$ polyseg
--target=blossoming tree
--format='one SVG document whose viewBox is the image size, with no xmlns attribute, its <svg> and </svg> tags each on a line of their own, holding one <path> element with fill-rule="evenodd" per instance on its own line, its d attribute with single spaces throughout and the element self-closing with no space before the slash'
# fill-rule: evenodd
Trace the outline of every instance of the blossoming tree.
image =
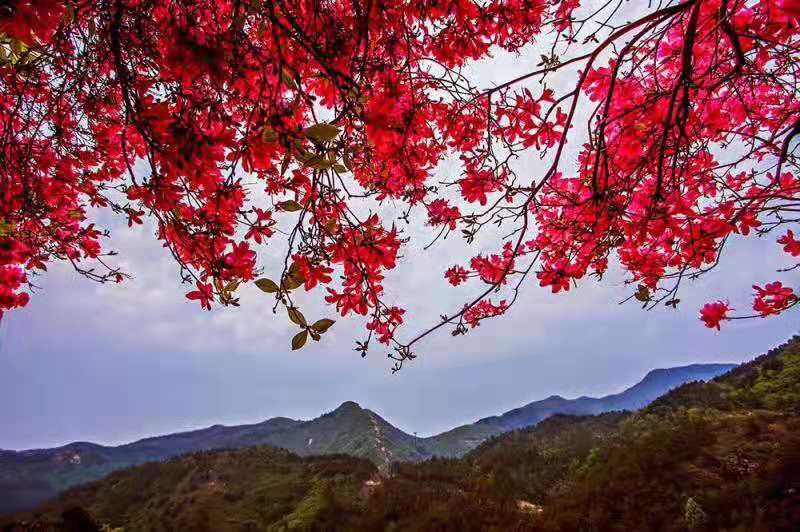
<svg viewBox="0 0 800 532">
<path fill-rule="evenodd" d="M 527 284 L 537 283 L 560 293 L 590 275 L 601 277 L 613 259 L 628 273 L 632 296 L 645 307 L 678 306 L 682 281 L 713 272 L 730 237 L 771 235 L 789 256 L 787 271 L 800 250 L 793 228 L 800 210 L 795 140 L 800 134 L 799 72 L 800 4 L 797 0 L 693 0 L 653 2 L 638 19 L 624 20 L 628 3 L 620 0 L 73 0 L 13 0 L 0 6 L 0 312 L 26 305 L 35 278 L 52 261 L 69 261 L 82 275 L 99 282 L 122 282 L 127 275 L 114 265 L 93 214 L 107 208 L 134 225 L 152 218 L 160 241 L 180 266 L 182 281 L 193 285 L 185 296 L 205 307 L 237 304 L 240 283 L 255 282 L 298 327 L 292 348 L 320 338 L 334 320 L 307 320 L 292 299 L 297 290 L 315 291 L 341 315 L 366 315 L 368 332 L 356 349 L 365 354 L 371 339 L 391 346 L 397 368 L 413 355 L 414 343 L 443 326 L 456 335 L 509 310 Z M 503 241 L 495 253 L 475 256 L 468 264 L 442 265 L 443 275 L 452 285 L 473 284 L 476 295 L 418 335 L 407 338 L 399 329 L 405 313 L 384 298 L 384 274 L 393 268 L 407 239 L 396 219 L 381 219 L 376 208 L 387 201 L 402 206 L 399 218 L 422 212 L 439 239 L 455 232 L 468 244 L 487 233 Z M 489 89 L 476 86 L 462 68 L 499 50 L 524 53 L 526 45 L 549 43 L 536 70 Z M 784 278 L 755 288 L 754 312 L 735 314 L 726 301 L 710 302 L 700 312 L 705 325 L 718 328 L 723 320 L 782 313 L 799 302 Z M 263 273 L 256 250 L 268 255 L 275 238 L 284 240 L 283 271 Z M 513 162 L 526 151 L 538 154 L 543 165 L 523 175 Z M 548 80 L 571 74 L 577 81 L 563 93 L 548 88 Z M 443 179 L 437 168 L 446 157 L 459 160 L 460 171 Z"/>
</svg>

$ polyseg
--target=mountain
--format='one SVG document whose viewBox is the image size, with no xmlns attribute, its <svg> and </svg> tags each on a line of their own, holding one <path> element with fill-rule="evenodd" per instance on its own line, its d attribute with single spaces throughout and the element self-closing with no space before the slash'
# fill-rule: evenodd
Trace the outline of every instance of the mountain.
<svg viewBox="0 0 800 532">
<path fill-rule="evenodd" d="M 583 397 L 571 400 L 556 396 L 531 403 L 520 408 L 427 438 L 417 438 L 396 428 L 377 414 L 349 400 L 331 412 L 309 421 L 301 421 L 280 417 L 249 425 L 229 426 L 217 425 L 204 429 L 150 438 L 114 447 L 84 442 L 72 443 L 58 448 L 23 451 L 0 451 L 0 515 L 30 508 L 72 486 L 99 479 L 114 471 L 154 461 L 161 461 L 188 453 L 218 449 L 236 449 L 259 445 L 270 445 L 287 449 L 302 456 L 343 453 L 369 459 L 384 471 L 395 461 L 418 461 L 435 456 L 459 457 L 489 438 L 506 431 L 534 425 L 552 414 L 594 414 L 607 411 L 640 408 L 661 394 L 685 382 L 708 379 L 734 367 L 728 364 L 699 364 L 690 366 L 650 371 L 642 381 L 621 393 L 600 398 Z"/>
<path fill-rule="evenodd" d="M 114 471 L 149 462 L 158 461 L 193 452 L 217 449 L 234 449 L 268 444 L 291 450 L 301 455 L 335 454 L 344 453 L 368 459 L 384 467 L 395 460 L 420 460 L 430 455 L 416 450 L 413 437 L 397 429 L 373 412 L 362 408 L 354 402 L 345 402 L 335 410 L 310 421 L 299 421 L 286 418 L 274 418 L 257 424 L 228 427 L 217 425 L 205 429 L 145 439 L 133 443 L 112 447 L 80 442 L 53 449 L 22 451 L 0 451 L 0 514 L 29 508 L 72 486 L 101 478 Z"/>
<path fill-rule="evenodd" d="M 592 530 L 710 530 L 791 531 L 800 529 L 800 336 L 785 345 L 709 381 L 683 383 L 636 412 L 612 412 L 595 415 L 553 415 L 534 426 L 493 436 L 459 459 L 435 458 L 420 462 L 395 462 L 383 476 L 371 461 L 339 455 L 305 457 L 270 447 L 196 453 L 113 473 L 108 478 L 68 490 L 58 498 L 38 508 L 37 513 L 17 516 L 7 530 L 98 531 L 120 526 L 126 530 L 211 530 L 225 532 L 268 530 L 451 531 L 516 530 L 537 531 Z M 327 416 L 370 417 L 351 402 Z M 651 380 L 659 381 L 665 376 L 657 371 Z"/>
<path fill-rule="evenodd" d="M 551 415 L 558 414 L 585 415 L 621 410 L 638 410 L 669 390 L 688 382 L 709 380 L 734 368 L 735 364 L 694 364 L 686 366 L 652 370 L 638 383 L 620 393 L 597 398 L 583 397 L 568 399 L 555 395 L 509 411 L 499 416 L 484 418 L 471 425 L 465 425 L 423 440 L 423 444 L 432 454 L 455 457 L 461 456 L 491 436 L 512 430 L 535 425 Z"/>
<path fill-rule="evenodd" d="M 41 449 L 22 451 L 0 451 L 0 513 L 15 511 L 32 506 L 71 486 L 98 479 L 113 471 L 151 461 L 157 461 L 194 451 L 221 448 L 231 448 L 266 443 L 268 434 L 291 429 L 302 422 L 283 418 L 275 418 L 257 424 L 228 427 L 217 425 L 205 429 L 145 439 L 136 442 L 115 447 L 104 446 L 86 442 L 77 442 L 53 449 Z"/>
<path fill-rule="evenodd" d="M 369 499 L 366 509 L 349 516 L 348 527 L 360 530 L 435 530 L 439 531 L 506 530 L 547 531 L 585 530 L 734 531 L 770 532 L 800 530 L 800 336 L 790 342 L 707 382 L 690 382 L 673 389 L 637 412 L 615 412 L 586 416 L 554 415 L 533 427 L 511 431 L 489 439 L 460 459 L 398 464 Z"/>
<path fill-rule="evenodd" d="M 193 453 L 161 462 L 153 462 L 113 473 L 103 480 L 66 492 L 60 500 L 49 503 L 39 510 L 57 516 L 54 520 L 47 516 L 32 525 L 27 518 L 15 525 L 0 519 L 0 530 L 94 532 L 116 530 L 102 527 L 92 515 L 99 516 L 103 523 L 124 524 L 123 531 L 146 531 L 236 532 L 269 530 L 327 530 L 331 528 L 313 528 L 319 522 L 335 523 L 341 513 L 358 513 L 361 509 L 360 493 L 366 483 L 377 475 L 376 466 L 367 460 L 344 455 L 334 455 L 302 458 L 285 450 L 267 446 L 257 446 L 243 449 Z M 91 515 L 81 508 L 90 508 Z M 64 508 L 62 501 L 69 501 Z"/>
<path fill-rule="evenodd" d="M 331 412 L 313 420 L 298 425 L 292 429 L 274 433 L 266 438 L 271 445 L 291 450 L 301 455 L 337 454 L 342 453 L 369 459 L 378 466 L 384 467 L 395 461 L 416 461 L 428 458 L 430 454 L 415 445 L 416 438 L 398 429 L 370 410 L 362 408 L 355 402 L 347 401 Z"/>
</svg>

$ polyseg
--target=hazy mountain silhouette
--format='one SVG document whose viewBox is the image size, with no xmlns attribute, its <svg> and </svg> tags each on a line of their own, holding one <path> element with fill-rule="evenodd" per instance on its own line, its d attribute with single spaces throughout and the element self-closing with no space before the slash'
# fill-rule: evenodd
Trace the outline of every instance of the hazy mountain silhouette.
<svg viewBox="0 0 800 532">
<path fill-rule="evenodd" d="M 199 451 L 219 449 L 235 449 L 266 444 L 287 449 L 302 456 L 343 453 L 368 459 L 383 469 L 395 461 L 418 461 L 434 456 L 461 456 L 492 436 L 515 429 L 531 426 L 554 414 L 586 415 L 618 410 L 637 410 L 668 391 L 686 382 L 710 379 L 733 368 L 733 364 L 697 364 L 688 366 L 650 371 L 642 381 L 620 393 L 599 398 L 581 397 L 573 400 L 555 396 L 491 417 L 428 438 L 417 438 L 398 429 L 375 413 L 349 400 L 330 412 L 307 422 L 280 417 L 254 424 L 234 426 L 217 425 L 198 430 L 148 438 L 120 446 L 104 446 L 86 442 L 76 442 L 58 448 L 21 451 L 0 451 L 0 513 L 9 513 L 29 508 L 69 487 L 101 478 L 116 470 Z"/>
</svg>

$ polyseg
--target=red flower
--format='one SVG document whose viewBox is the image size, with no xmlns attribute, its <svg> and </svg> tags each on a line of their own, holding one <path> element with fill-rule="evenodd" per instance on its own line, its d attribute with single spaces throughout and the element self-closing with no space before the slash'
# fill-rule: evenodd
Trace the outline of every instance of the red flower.
<svg viewBox="0 0 800 532">
<path fill-rule="evenodd" d="M 224 265 L 225 269 L 224 274 L 225 278 L 232 278 L 234 277 L 248 280 L 253 278 L 253 272 L 255 265 L 256 254 L 249 247 L 247 241 L 232 245 L 233 250 L 224 257 Z"/>
<path fill-rule="evenodd" d="M 536 273 L 542 287 L 550 286 L 552 293 L 559 293 L 561 290 L 568 291 L 570 287 L 570 282 L 569 267 L 565 259 L 561 259 L 552 264 L 546 264 L 542 271 Z"/>
<path fill-rule="evenodd" d="M 110 15 L 103 1 L 13 0 L 0 7 L 0 33 L 8 38 L 0 65 L 0 120 L 12 134 L 0 137 L 0 312 L 26 304 L 24 272 L 43 273 L 48 262 L 69 260 L 89 277 L 105 282 L 124 278 L 114 265 L 105 266 L 105 232 L 91 225 L 108 211 L 123 215 L 131 227 L 149 217 L 162 243 L 180 264 L 180 271 L 212 283 L 223 305 L 233 301 L 224 294 L 253 277 L 258 265 L 253 245 L 284 234 L 307 290 L 342 279 L 323 296 L 340 312 L 364 315 L 381 342 L 391 338 L 402 320 L 384 299 L 384 284 L 415 228 L 396 229 L 378 218 L 388 198 L 409 225 L 422 205 L 426 222 L 446 234 L 464 223 L 466 241 L 512 239 L 522 244 L 475 256 L 468 265 L 450 267 L 444 277 L 454 286 L 476 276 L 508 295 L 529 271 L 554 293 L 567 290 L 590 271 L 600 277 L 611 258 L 654 294 L 679 275 L 689 278 L 715 268 L 727 237 L 755 235 L 782 225 L 780 244 L 792 257 L 800 257 L 800 243 L 788 226 L 800 202 L 796 153 L 787 153 L 777 176 L 774 145 L 790 141 L 800 102 L 790 88 L 799 82 L 796 51 L 800 45 L 800 0 L 759 0 L 735 2 L 685 2 L 661 13 L 658 25 L 642 26 L 636 45 L 620 56 L 627 26 L 621 13 L 586 47 L 595 52 L 606 46 L 602 61 L 542 56 L 542 93 L 535 94 L 513 79 L 482 92 L 467 76 L 471 66 L 498 51 L 515 53 L 551 29 L 557 42 L 572 40 L 579 0 L 382 2 L 379 10 L 359 10 L 344 2 L 286 2 L 277 18 L 232 0 L 121 1 Z M 762 317 L 782 312 L 798 302 L 792 289 L 773 283 L 757 289 L 754 307 Z M 727 302 L 704 306 L 701 319 L 715 329 L 727 316 Z M 485 301 L 465 314 L 470 325 L 503 309 Z M 186 296 L 209 308 L 215 294 L 206 282 Z M 313 41 L 301 46 L 280 25 L 282 20 Z M 692 45 L 692 80 L 681 71 L 686 44 Z M 719 146 L 730 147 L 739 162 L 720 160 Z M 431 70 L 431 59 L 452 71 L 443 77 Z M 109 15 L 115 16 L 116 39 L 108 39 Z M 581 82 L 568 87 L 552 82 L 555 76 Z M 692 44 L 686 42 L 691 18 L 697 17 Z M 76 263 L 102 257 L 88 268 Z M 275 205 L 280 221 L 264 206 Z M 362 39 L 369 25 L 369 47 Z"/>
<path fill-rule="evenodd" d="M 366 315 L 369 310 L 367 295 L 357 288 L 341 293 L 331 288 L 327 288 L 329 295 L 325 297 L 325 301 L 336 306 L 341 315 L 345 316 L 351 311 L 361 315 Z"/>
<path fill-rule="evenodd" d="M 457 266 L 453 266 L 446 271 L 444 275 L 451 285 L 457 286 L 465 282 L 468 278 L 468 271 L 461 266 L 455 265 Z"/>
<path fill-rule="evenodd" d="M 446 199 L 437 199 L 432 201 L 428 207 L 429 223 L 434 226 L 443 225 L 448 225 L 450 230 L 454 230 L 456 227 L 456 222 L 460 215 L 459 207 L 451 207 Z"/>
<path fill-rule="evenodd" d="M 727 302 L 717 301 L 718 302 L 708 303 L 703 306 L 700 313 L 700 319 L 705 323 L 706 327 L 720 329 L 720 321 L 728 319 L 727 313 L 732 310 Z"/>
<path fill-rule="evenodd" d="M 379 342 L 388 345 L 393 337 L 397 327 L 403 323 L 404 310 L 397 307 L 391 307 L 382 311 L 371 321 L 367 323 L 366 328 L 371 331 L 376 335 Z"/>
<path fill-rule="evenodd" d="M 800 255 L 800 241 L 797 241 L 795 238 L 792 230 L 788 230 L 787 233 L 778 239 L 778 243 L 783 244 L 783 248 L 785 252 L 791 254 L 792 256 L 796 256 Z"/>
<path fill-rule="evenodd" d="M 484 319 L 501 315 L 508 309 L 508 305 L 506 301 L 502 300 L 496 305 L 489 300 L 482 300 L 464 312 L 464 321 L 473 328 L 479 326 L 480 321 Z"/>
<path fill-rule="evenodd" d="M 140 225 L 144 223 L 141 217 L 145 214 L 143 210 L 127 209 L 126 213 L 128 217 L 128 227 L 132 227 L 135 224 Z"/>
<path fill-rule="evenodd" d="M 307 257 L 296 254 L 291 256 L 299 270 L 300 274 L 304 280 L 304 286 L 307 291 L 312 289 L 319 283 L 328 284 L 332 279 L 329 274 L 333 272 L 333 269 L 322 264 L 312 264 Z"/>
<path fill-rule="evenodd" d="M 49 40 L 64 15 L 65 3 L 61 1 L 47 0 L 27 0 L 21 1 L 9 2 L 4 9 L 5 13 L 0 16 L 0 32 L 5 33 L 27 44 L 31 44 L 32 35 L 41 40 Z"/>
<path fill-rule="evenodd" d="M 491 172 L 487 171 L 470 172 L 468 170 L 467 174 L 460 182 L 462 196 L 469 202 L 478 202 L 482 205 L 486 205 L 488 199 L 486 195 L 499 189 L 500 185 Z"/>
<path fill-rule="evenodd" d="M 197 290 L 187 293 L 185 298 L 192 300 L 199 300 L 203 309 L 210 310 L 211 308 L 211 301 L 213 301 L 213 292 L 211 284 L 198 282 L 197 280 L 196 284 Z"/>
<path fill-rule="evenodd" d="M 29 295 L 24 292 L 19 293 L 15 291 L 20 289 L 23 283 L 27 282 L 27 277 L 25 273 L 21 268 L 14 266 L 8 267 L 0 267 L 0 317 L 4 310 L 25 306 L 29 300 Z"/>
<path fill-rule="evenodd" d="M 797 301 L 797 297 L 792 288 L 783 286 L 781 282 L 777 281 L 772 283 L 768 283 L 763 289 L 754 284 L 753 287 L 756 292 L 756 296 L 753 303 L 753 309 L 763 316 L 776 315 L 787 309 Z"/>
<path fill-rule="evenodd" d="M 779 8 L 787 14 L 795 18 L 800 18 L 800 0 L 778 0 L 777 4 Z"/>
<path fill-rule="evenodd" d="M 256 220 L 249 228 L 245 236 L 246 240 L 253 239 L 256 243 L 261 244 L 264 238 L 270 237 L 275 232 L 270 228 L 276 223 L 272 218 L 272 211 L 265 211 L 259 208 L 255 208 Z"/>
</svg>

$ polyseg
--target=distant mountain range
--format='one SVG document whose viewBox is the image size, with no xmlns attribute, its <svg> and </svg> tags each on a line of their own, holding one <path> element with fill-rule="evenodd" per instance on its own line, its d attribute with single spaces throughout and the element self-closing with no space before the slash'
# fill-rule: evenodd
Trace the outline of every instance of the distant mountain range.
<svg viewBox="0 0 800 532">
<path fill-rule="evenodd" d="M 21 451 L 0 451 L 0 513 L 10 513 L 30 508 L 70 487 L 101 478 L 116 470 L 198 451 L 221 449 L 236 449 L 266 444 L 287 449 L 300 455 L 345 454 L 368 459 L 383 469 L 395 461 L 419 461 L 435 456 L 460 457 L 494 435 L 531 426 L 554 414 L 586 415 L 618 410 L 637 410 L 672 389 L 690 381 L 705 381 L 729 371 L 734 364 L 697 364 L 688 366 L 650 371 L 642 381 L 620 393 L 599 398 L 581 397 L 574 400 L 552 395 L 546 399 L 427 438 L 417 438 L 398 429 L 375 413 L 349 400 L 331 412 L 307 422 L 280 417 L 249 425 L 229 426 L 217 425 L 204 429 L 150 438 L 114 447 L 78 442 L 56 448 Z"/>
<path fill-rule="evenodd" d="M 535 425 L 553 414 L 589 415 L 621 410 L 637 410 L 645 406 L 668 391 L 688 382 L 709 380 L 734 368 L 735 364 L 695 364 L 686 366 L 652 370 L 638 383 L 620 393 L 597 398 L 583 397 L 568 399 L 555 395 L 539 401 L 535 401 L 501 415 L 481 419 L 475 423 L 458 427 L 438 435 L 422 440 L 424 446 L 427 451 L 438 456 L 459 457 L 471 450 L 489 437 L 505 432 Z"/>
</svg>

